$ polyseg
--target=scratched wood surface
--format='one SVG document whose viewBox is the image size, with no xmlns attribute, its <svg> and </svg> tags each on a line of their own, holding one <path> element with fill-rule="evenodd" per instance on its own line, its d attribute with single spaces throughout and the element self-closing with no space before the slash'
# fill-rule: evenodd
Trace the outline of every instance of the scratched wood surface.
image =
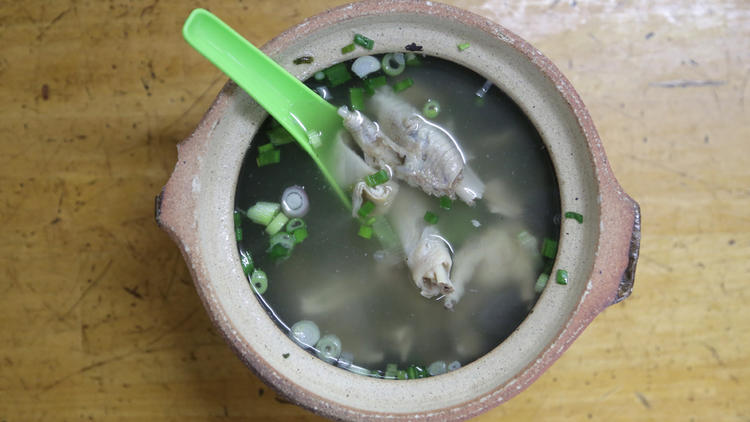
<svg viewBox="0 0 750 422">
<path fill-rule="evenodd" d="M 178 250 L 153 221 L 153 199 L 167 179 L 176 157 L 175 144 L 190 133 L 226 78 L 186 45 L 180 35 L 181 24 L 193 7 L 206 5 L 258 45 L 300 20 L 343 2 L 338 0 L 236 1 L 0 1 L 0 333 L 0 421 L 61 420 L 318 420 L 316 416 L 283 401 L 240 364 L 212 327 L 198 299 Z M 547 373 L 523 394 L 478 420 L 559 420 L 750 421 L 750 283 L 750 104 L 744 104 L 750 76 L 750 4 L 745 1 L 693 2 L 608 1 L 604 2 L 458 0 L 450 2 L 502 23 L 536 45 L 558 65 L 577 88 L 596 122 L 615 172 L 624 187 L 643 207 L 643 241 L 634 294 L 626 301 L 605 311 Z"/>
</svg>

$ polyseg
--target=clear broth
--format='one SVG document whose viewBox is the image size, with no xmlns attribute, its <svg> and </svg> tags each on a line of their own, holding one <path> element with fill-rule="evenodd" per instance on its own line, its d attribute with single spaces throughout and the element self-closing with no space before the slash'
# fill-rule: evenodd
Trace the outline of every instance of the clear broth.
<svg viewBox="0 0 750 422">
<path fill-rule="evenodd" d="M 312 208 L 306 218 L 309 237 L 296 247 L 288 260 L 276 264 L 267 256 L 268 238 L 263 227 L 243 218 L 244 239 L 237 246 L 251 253 L 256 266 L 268 274 L 268 287 L 261 300 L 283 331 L 299 320 L 312 320 L 319 326 L 322 335 L 332 333 L 341 339 L 344 351 L 351 353 L 355 364 L 371 371 L 383 371 L 388 363 L 396 363 L 401 370 L 413 364 L 425 367 L 435 361 L 460 362 L 463 366 L 492 350 L 513 332 L 531 310 L 538 296 L 526 297 L 520 292 L 533 288 L 536 278 L 503 281 L 491 286 L 467 284 L 465 294 L 452 311 L 446 310 L 438 300 L 421 298 L 404 262 L 385 269 L 375 258 L 380 246 L 376 240 L 358 237 L 359 222 L 341 204 L 307 154 L 294 143 L 281 146 L 281 163 L 262 167 L 256 166 L 257 146 L 267 143 L 264 133 L 271 123 L 267 120 L 254 139 L 242 165 L 235 200 L 236 209 L 245 211 L 258 201 L 279 202 L 282 191 L 288 186 L 299 185 L 305 187 Z M 408 66 L 402 75 L 387 78 L 389 84 L 411 77 L 415 85 L 398 94 L 420 110 L 428 99 L 439 101 L 441 113 L 431 120 L 447 129 L 458 139 L 471 167 L 484 182 L 500 177 L 525 211 L 517 223 L 540 241 L 545 238 L 557 239 L 559 234 L 560 202 L 555 175 L 545 146 L 533 125 L 516 104 L 496 87 L 492 87 L 480 101 L 475 93 L 485 82 L 485 78 L 466 68 L 439 58 L 424 56 L 419 66 Z M 489 212 L 480 199 L 472 208 L 455 199 L 451 211 L 440 210 L 438 198 L 428 197 L 440 219 L 437 227 L 457 251 L 470 235 L 508 219 Z M 353 73 L 351 82 L 330 89 L 334 106 L 349 105 L 348 87 L 362 85 Z M 305 83 L 314 88 L 324 84 L 312 78 Z M 503 268 L 497 268 L 498 279 L 503 278 Z M 477 220 L 482 226 L 475 227 L 471 220 Z M 545 265 L 540 261 L 537 276 Z"/>
</svg>

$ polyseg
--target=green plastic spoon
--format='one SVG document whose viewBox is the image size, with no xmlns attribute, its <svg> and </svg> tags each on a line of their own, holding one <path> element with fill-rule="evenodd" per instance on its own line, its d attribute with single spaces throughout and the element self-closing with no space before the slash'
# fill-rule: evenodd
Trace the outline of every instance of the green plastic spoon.
<svg viewBox="0 0 750 422">
<path fill-rule="evenodd" d="M 333 177 L 325 163 L 335 142 L 337 133 L 343 128 L 342 119 L 337 113 L 336 108 L 310 89 L 222 21 L 205 9 L 194 9 L 184 24 L 183 35 L 187 42 L 233 80 L 254 99 L 289 132 L 304 150 L 308 152 L 337 194 L 347 206 L 351 207 L 349 199 Z M 320 143 L 317 149 L 310 144 L 311 136 L 319 136 Z"/>
</svg>

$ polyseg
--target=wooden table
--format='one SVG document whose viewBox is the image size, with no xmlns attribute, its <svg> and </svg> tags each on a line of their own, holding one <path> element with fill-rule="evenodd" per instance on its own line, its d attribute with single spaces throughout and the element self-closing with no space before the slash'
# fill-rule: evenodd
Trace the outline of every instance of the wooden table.
<svg viewBox="0 0 750 422">
<path fill-rule="evenodd" d="M 158 1 L 0 1 L 0 220 L 3 224 L 0 254 L 0 421 L 61 420 L 314 420 L 319 418 L 280 399 L 241 364 L 213 329 L 199 301 L 178 249 L 153 222 L 153 199 L 167 179 L 176 159 L 175 144 L 191 132 L 226 78 L 183 42 L 179 28 L 196 2 Z M 750 4 L 743 0 L 715 2 L 615 2 L 458 0 L 450 2 L 501 23 L 530 41 L 557 63 L 577 88 L 597 124 L 616 176 L 643 208 L 643 239 L 634 294 L 626 301 L 605 311 L 545 375 L 524 393 L 478 420 L 559 420 L 750 421 L 750 185 L 750 84 Z M 343 2 L 336 0 L 241 1 L 204 3 L 258 45 L 305 18 Z"/>
</svg>

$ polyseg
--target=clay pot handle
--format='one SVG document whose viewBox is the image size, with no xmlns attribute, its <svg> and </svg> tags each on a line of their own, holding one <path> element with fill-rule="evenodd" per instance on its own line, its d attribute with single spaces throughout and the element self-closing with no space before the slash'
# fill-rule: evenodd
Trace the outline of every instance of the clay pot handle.
<svg viewBox="0 0 750 422">
<path fill-rule="evenodd" d="M 201 173 L 201 158 L 205 155 L 213 132 L 221 119 L 222 115 L 229 106 L 229 99 L 237 86 L 230 81 L 223 88 L 192 134 L 177 145 L 177 163 L 169 179 L 155 200 L 155 219 L 158 225 L 177 243 L 188 263 L 192 262 L 191 254 L 195 252 L 198 246 L 196 217 L 199 195 L 199 177 Z"/>
<path fill-rule="evenodd" d="M 628 262 L 624 272 L 623 272 L 615 298 L 612 304 L 620 302 L 630 296 L 634 285 L 635 272 L 639 254 L 641 235 L 641 217 L 639 204 L 630 198 L 627 199 L 632 203 L 633 211 L 633 224 L 629 247 Z"/>
</svg>

